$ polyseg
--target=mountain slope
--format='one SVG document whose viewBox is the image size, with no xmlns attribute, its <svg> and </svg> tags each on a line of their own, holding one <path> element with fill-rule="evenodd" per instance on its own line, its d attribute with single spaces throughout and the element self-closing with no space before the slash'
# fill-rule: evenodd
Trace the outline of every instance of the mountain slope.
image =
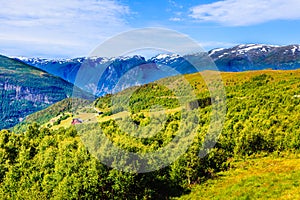
<svg viewBox="0 0 300 200">
<path fill-rule="evenodd" d="M 33 67 L 0 55 L 0 104 L 0 129 L 11 127 L 23 120 L 23 118 L 29 114 L 45 108 L 50 105 L 63 99 L 69 97 L 72 93 L 73 85 L 57 77 L 50 75 L 43 71 L 37 69 Z"/>
<path fill-rule="evenodd" d="M 129 87 L 149 83 L 162 78 L 172 76 L 178 74 L 188 74 L 197 72 L 197 70 L 206 70 L 211 69 L 206 63 L 210 64 L 214 61 L 220 71 L 230 72 L 267 69 L 267 68 L 288 70 L 300 68 L 300 45 L 279 46 L 250 44 L 245 44 L 226 49 L 216 49 L 212 50 L 207 53 L 199 53 L 181 56 L 174 54 L 160 54 L 147 60 L 141 56 L 110 58 L 105 58 L 99 57 L 51 60 L 36 58 L 15 58 L 15 59 L 36 67 L 66 80 L 87 91 L 95 93 L 98 97 L 110 93 L 114 93 Z M 196 69 L 191 63 L 198 65 L 200 68 Z M 207 62 L 208 58 L 212 60 Z M 84 68 L 84 70 L 78 71 Z"/>
<path fill-rule="evenodd" d="M 69 122 L 70 127 L 66 129 L 44 128 L 39 129 L 37 125 L 30 126 L 25 133 L 15 134 L 2 131 L 0 135 L 0 149 L 3 153 L 2 170 L 0 174 L 0 194 L 7 198 L 24 196 L 24 190 L 28 196 L 45 196 L 45 199 L 54 198 L 64 198 L 121 199 L 125 196 L 130 199 L 167 199 L 184 194 L 192 187 L 192 193 L 182 197 L 186 199 L 208 199 L 217 198 L 222 199 L 281 198 L 299 199 L 299 181 L 300 117 L 300 70 L 283 71 L 279 70 L 264 70 L 258 71 L 231 73 L 221 73 L 226 90 L 227 104 L 226 120 L 217 143 L 207 156 L 200 158 L 198 155 L 210 125 L 211 105 L 195 108 L 199 118 L 197 135 L 187 152 L 183 153 L 177 160 L 168 167 L 153 172 L 137 174 L 121 172 L 103 165 L 95 159 L 99 155 L 109 156 L 111 162 L 118 161 L 118 156 L 111 156 L 109 149 L 113 146 L 97 137 L 98 133 L 102 133 L 116 146 L 127 151 L 141 153 L 154 152 L 166 147 L 180 133 L 178 128 L 183 120 L 182 109 L 169 112 L 172 107 L 177 107 L 175 95 L 167 87 L 156 87 L 154 82 L 140 87 L 133 93 L 129 106 L 133 112 L 124 116 L 113 114 L 106 120 L 104 115 L 98 115 L 98 123 L 85 121 L 81 124 L 73 125 Z M 48 114 L 55 116 L 61 112 L 69 111 L 71 107 L 67 100 L 63 101 L 29 117 L 35 121 L 42 118 L 49 119 Z M 184 75 L 195 90 L 198 100 L 203 99 L 207 93 L 204 80 L 197 74 Z M 166 108 L 166 118 L 158 116 L 160 120 L 156 120 L 147 114 L 151 107 L 156 104 Z M 94 104 L 101 111 L 115 107 L 111 102 L 113 95 L 99 98 Z M 123 156 L 125 165 L 133 165 L 138 169 L 146 164 L 154 165 L 163 161 L 160 159 L 154 159 L 148 162 L 133 162 L 129 156 Z M 176 82 L 176 76 L 157 81 L 158 85 L 171 84 L 175 87 L 183 85 L 182 78 Z M 149 137 L 135 137 L 139 130 L 134 126 L 126 126 L 133 122 L 136 126 L 147 127 L 148 132 L 156 134 Z M 180 144 L 176 148 L 183 149 Z M 87 108 L 92 108 L 90 103 Z M 254 160 L 249 158 L 260 158 Z"/>
<path fill-rule="evenodd" d="M 87 58 L 64 59 L 56 60 L 51 60 L 36 58 L 15 58 L 15 59 L 23 62 L 30 65 L 46 71 L 51 74 L 58 76 L 67 81 L 74 84 L 79 87 L 84 89 L 86 91 L 93 92 L 99 96 L 103 95 L 107 93 L 111 93 L 117 82 L 121 76 L 130 70 L 138 66 L 146 64 L 146 62 L 144 58 L 140 56 L 133 56 L 134 57 L 106 58 L 97 57 Z M 96 82 L 92 82 L 89 80 L 97 80 L 101 74 L 100 74 L 102 69 L 105 69 L 100 80 Z M 141 81 L 141 83 L 150 82 L 148 81 Z M 82 71 L 79 72 L 80 68 Z M 82 72 L 84 74 L 79 74 Z"/>
<path fill-rule="evenodd" d="M 208 51 L 208 54 L 213 60 L 221 71 L 234 71 L 257 70 L 266 68 L 281 69 L 292 69 L 299 68 L 300 56 L 300 45 L 292 45 L 282 46 L 258 44 L 243 44 L 229 48 L 219 48 Z M 61 77 L 70 82 L 74 82 L 74 73 L 78 71 L 78 69 L 84 62 L 88 62 L 93 66 L 100 64 L 110 64 L 116 61 L 121 62 L 128 60 L 123 58 L 103 58 L 99 57 L 89 58 L 62 59 L 56 60 L 36 58 L 17 57 L 15 59 L 44 70 L 50 73 Z M 169 66 L 189 65 L 184 62 L 184 57 L 175 54 L 171 55 L 167 54 L 160 54 L 147 60 L 140 56 L 134 56 L 130 58 L 130 62 L 136 62 L 136 60 L 142 60 L 144 61 L 136 64 L 154 63 L 159 65 L 163 64 Z M 193 58 L 201 58 L 203 54 L 188 55 Z M 191 73 L 188 70 L 187 73 Z"/>
<path fill-rule="evenodd" d="M 213 59 L 221 71 L 238 71 L 257 70 L 269 68 L 286 70 L 291 69 L 295 69 L 300 68 L 300 45 L 277 46 L 269 45 L 247 44 L 249 45 L 239 45 L 231 48 L 225 49 L 215 49 L 208 52 L 210 57 Z"/>
<path fill-rule="evenodd" d="M 214 179 L 206 181 L 205 183 L 194 186 L 191 193 L 183 196 L 177 199 L 185 200 L 196 199 L 200 200 L 209 199 L 269 199 L 299 199 L 300 197 L 299 183 L 300 171 L 299 157 L 295 156 L 290 156 L 287 158 L 277 158 L 273 156 L 261 158 L 250 159 L 243 161 L 234 162 L 229 171 L 218 173 Z"/>
<path fill-rule="evenodd" d="M 87 91 L 95 93 L 97 96 L 101 96 L 110 93 L 118 92 L 129 87 L 149 83 L 157 80 L 163 78 L 179 74 L 195 73 L 197 70 L 188 62 L 186 57 L 182 57 L 177 55 L 168 55 L 165 57 L 158 55 L 148 60 L 141 56 L 136 55 L 129 57 L 107 58 L 98 57 L 54 60 L 50 60 L 37 58 L 28 58 L 20 57 L 15 59 L 43 70 L 60 77 Z M 204 56 L 196 54 L 194 55 L 189 55 L 189 59 L 200 59 Z M 166 65 L 170 68 L 165 68 Z"/>
</svg>

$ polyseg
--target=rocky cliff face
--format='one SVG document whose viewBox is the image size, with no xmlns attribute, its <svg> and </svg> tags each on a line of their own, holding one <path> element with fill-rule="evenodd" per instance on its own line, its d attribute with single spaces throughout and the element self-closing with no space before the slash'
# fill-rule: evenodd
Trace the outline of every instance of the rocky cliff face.
<svg viewBox="0 0 300 200">
<path fill-rule="evenodd" d="M 49 105 L 55 103 L 57 100 L 52 96 L 48 96 L 48 94 L 44 94 L 40 91 L 33 88 L 20 86 L 21 85 L 14 85 L 7 82 L 3 83 L 0 83 L 0 89 L 2 92 L 3 98 L 5 97 L 15 100 L 13 101 L 25 100 L 33 102 L 35 104 L 42 104 Z M 66 96 L 65 96 L 66 98 L 68 97 Z"/>
<path fill-rule="evenodd" d="M 40 70 L 8 58 L 0 56 L 0 129 L 11 127 L 23 120 L 25 116 L 32 113 L 45 108 L 54 103 L 71 96 L 73 88 L 73 85 L 57 77 L 52 76 Z"/>
</svg>

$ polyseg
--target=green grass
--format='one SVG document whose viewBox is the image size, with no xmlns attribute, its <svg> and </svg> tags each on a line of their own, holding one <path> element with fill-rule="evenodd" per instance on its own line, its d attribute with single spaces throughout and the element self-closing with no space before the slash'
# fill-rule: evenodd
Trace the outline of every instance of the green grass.
<svg viewBox="0 0 300 200">
<path fill-rule="evenodd" d="M 194 199 L 233 199 L 231 200 L 243 199 L 300 199 L 300 160 L 299 155 L 286 158 L 278 158 L 268 157 L 264 158 L 248 159 L 245 161 L 237 161 L 233 163 L 231 169 L 225 172 L 218 173 L 215 178 L 204 182 L 193 187 L 191 193 L 178 198 L 183 200 Z"/>
<path fill-rule="evenodd" d="M 42 127 L 47 127 L 51 124 L 51 129 L 56 130 L 62 127 L 67 128 L 71 126 L 72 120 L 72 119 L 77 118 L 82 119 L 84 124 L 89 123 L 104 122 L 121 118 L 126 118 L 124 117 L 130 116 L 130 112 L 124 111 L 122 112 L 116 113 L 109 116 L 103 116 L 99 115 L 96 113 L 79 113 L 73 116 L 61 121 L 59 125 L 53 125 L 53 122 L 57 121 L 60 117 L 61 115 L 58 116 L 53 118 L 48 122 L 44 124 L 42 124 Z M 166 114 L 173 114 L 181 110 L 181 107 L 173 109 L 169 109 L 161 111 L 151 112 L 151 117 L 152 116 L 153 116 L 165 113 Z M 142 112 L 145 116 L 149 117 L 150 113 L 148 112 Z M 66 112 L 68 113 L 63 113 L 66 114 L 71 115 L 74 113 L 70 113 Z"/>
</svg>

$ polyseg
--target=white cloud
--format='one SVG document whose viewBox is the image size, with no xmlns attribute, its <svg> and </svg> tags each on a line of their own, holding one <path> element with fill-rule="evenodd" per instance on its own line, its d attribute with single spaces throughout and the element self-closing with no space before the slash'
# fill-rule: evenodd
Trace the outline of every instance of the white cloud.
<svg viewBox="0 0 300 200">
<path fill-rule="evenodd" d="M 300 14 L 299 10 L 300 6 L 300 0 L 223 0 L 225 1 L 220 1 L 209 4 L 205 4 L 197 6 L 191 8 L 191 17 L 199 21 L 210 22 L 216 22 L 224 25 L 231 26 L 244 26 L 258 24 L 274 20 L 289 20 L 300 19 Z"/>
<path fill-rule="evenodd" d="M 178 17 L 173 17 L 168 19 L 170 20 L 168 21 L 172 21 L 177 22 L 182 21 L 182 19 Z"/>
<path fill-rule="evenodd" d="M 29 56 L 28 54 L 53 55 L 69 56 L 70 57 L 88 54 L 95 46 L 106 38 L 125 30 L 129 28 L 124 16 L 130 15 L 130 11 L 128 7 L 113 0 L 53 0 L 49 1 L 45 0 L 14 0 L 8 1 L 4 0 L 0 0 L 0 28 L 1 32 L 0 39 L 1 53 L 15 55 L 14 51 Z"/>
<path fill-rule="evenodd" d="M 183 8 L 183 6 L 175 1 L 171 0 L 168 0 L 169 4 L 170 4 L 174 7 L 181 9 Z"/>
</svg>

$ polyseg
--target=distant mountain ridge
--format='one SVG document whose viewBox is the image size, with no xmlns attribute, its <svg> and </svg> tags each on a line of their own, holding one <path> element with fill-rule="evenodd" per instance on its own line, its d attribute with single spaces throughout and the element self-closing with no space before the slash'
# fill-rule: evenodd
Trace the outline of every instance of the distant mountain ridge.
<svg viewBox="0 0 300 200">
<path fill-rule="evenodd" d="M 214 49 L 208 52 L 209 56 L 213 59 L 215 63 L 221 71 L 239 71 L 258 70 L 267 68 L 284 70 L 295 69 L 300 68 L 300 45 L 277 46 L 273 45 L 253 44 L 248 44 L 246 45 L 239 45 L 231 48 L 223 49 L 225 48 Z"/>
<path fill-rule="evenodd" d="M 244 71 L 249 69 L 246 66 L 254 65 L 261 66 L 266 65 L 271 67 L 274 69 L 281 69 L 285 64 L 297 62 L 297 64 L 300 60 L 300 45 L 298 44 L 284 46 L 260 44 L 242 44 L 229 48 L 218 48 L 208 51 L 208 54 L 215 62 L 217 66 L 222 68 L 221 71 L 231 71 L 233 66 L 238 67 L 233 71 Z M 156 62 L 160 63 L 169 64 L 171 60 L 174 64 L 183 57 L 175 54 L 160 54 L 147 60 L 143 56 L 122 57 L 114 58 L 96 57 L 86 58 L 88 57 L 83 57 L 71 59 L 48 59 L 36 58 L 18 57 L 14 57 L 14 59 L 24 62 L 28 64 L 47 71 L 53 70 L 51 71 L 55 74 L 55 67 L 59 67 L 63 68 L 67 65 L 72 68 L 68 71 L 72 71 L 73 67 L 79 64 L 81 64 L 88 60 L 92 63 L 99 63 L 103 64 L 117 60 L 127 60 L 133 58 L 138 59 L 142 59 L 145 63 Z M 236 62 L 241 60 L 245 62 Z M 294 67 L 289 65 L 287 66 Z M 246 65 L 243 67 L 242 65 Z"/>
<path fill-rule="evenodd" d="M 53 60 L 37 58 L 29 58 L 19 57 L 13 58 L 46 71 L 51 74 L 58 76 L 69 82 L 74 84 L 86 90 L 93 91 L 98 97 L 108 93 L 117 92 L 131 86 L 139 85 L 155 81 L 161 78 L 178 74 L 186 74 L 198 72 L 196 68 L 188 61 L 192 61 L 200 65 L 202 70 L 206 70 L 210 68 L 201 63 L 204 57 L 210 57 L 214 62 L 220 71 L 231 72 L 266 69 L 266 68 L 287 70 L 300 68 L 300 45 L 277 46 L 273 45 L 253 44 L 244 44 L 229 48 L 222 48 L 210 50 L 208 53 L 199 53 L 181 56 L 174 54 L 160 54 L 149 59 L 137 55 L 133 56 L 113 58 L 94 57 L 88 58 L 61 59 Z M 89 84 L 87 83 L 75 83 L 78 76 L 78 71 L 83 65 L 95 70 L 105 68 L 105 71 L 101 74 L 101 78 L 98 83 Z M 128 81 L 116 89 L 117 82 L 125 75 Z M 140 69 L 134 69 L 138 66 L 141 66 Z M 133 76 L 135 80 L 129 80 Z M 165 69 L 165 65 L 170 68 Z"/>
<path fill-rule="evenodd" d="M 0 109 L 1 115 L 0 129 L 10 127 L 23 120 L 23 118 L 29 114 L 45 108 L 50 105 L 63 99 L 73 95 L 73 83 L 82 88 L 99 96 L 120 91 L 126 88 L 155 81 L 162 78 L 178 74 L 186 74 L 198 72 L 188 61 L 199 62 L 202 70 L 210 69 L 201 64 L 203 57 L 210 57 L 214 62 L 220 71 L 236 71 L 259 70 L 268 68 L 285 70 L 300 68 L 300 45 L 277 46 L 273 45 L 253 44 L 244 44 L 229 48 L 222 48 L 210 50 L 208 53 L 200 53 L 181 56 L 174 54 L 160 54 L 149 59 L 137 55 L 133 56 L 113 58 L 92 57 L 88 58 L 62 59 L 48 59 L 19 57 L 12 59 L 0 55 L 1 103 Z M 99 81 L 92 84 L 86 84 L 86 82 L 75 82 L 78 75 L 78 70 L 83 67 L 88 67 L 96 72 L 104 68 Z M 94 74 L 86 74 L 87 79 Z M 139 69 L 135 68 L 140 65 Z M 164 68 L 168 65 L 168 69 Z"/>
</svg>

